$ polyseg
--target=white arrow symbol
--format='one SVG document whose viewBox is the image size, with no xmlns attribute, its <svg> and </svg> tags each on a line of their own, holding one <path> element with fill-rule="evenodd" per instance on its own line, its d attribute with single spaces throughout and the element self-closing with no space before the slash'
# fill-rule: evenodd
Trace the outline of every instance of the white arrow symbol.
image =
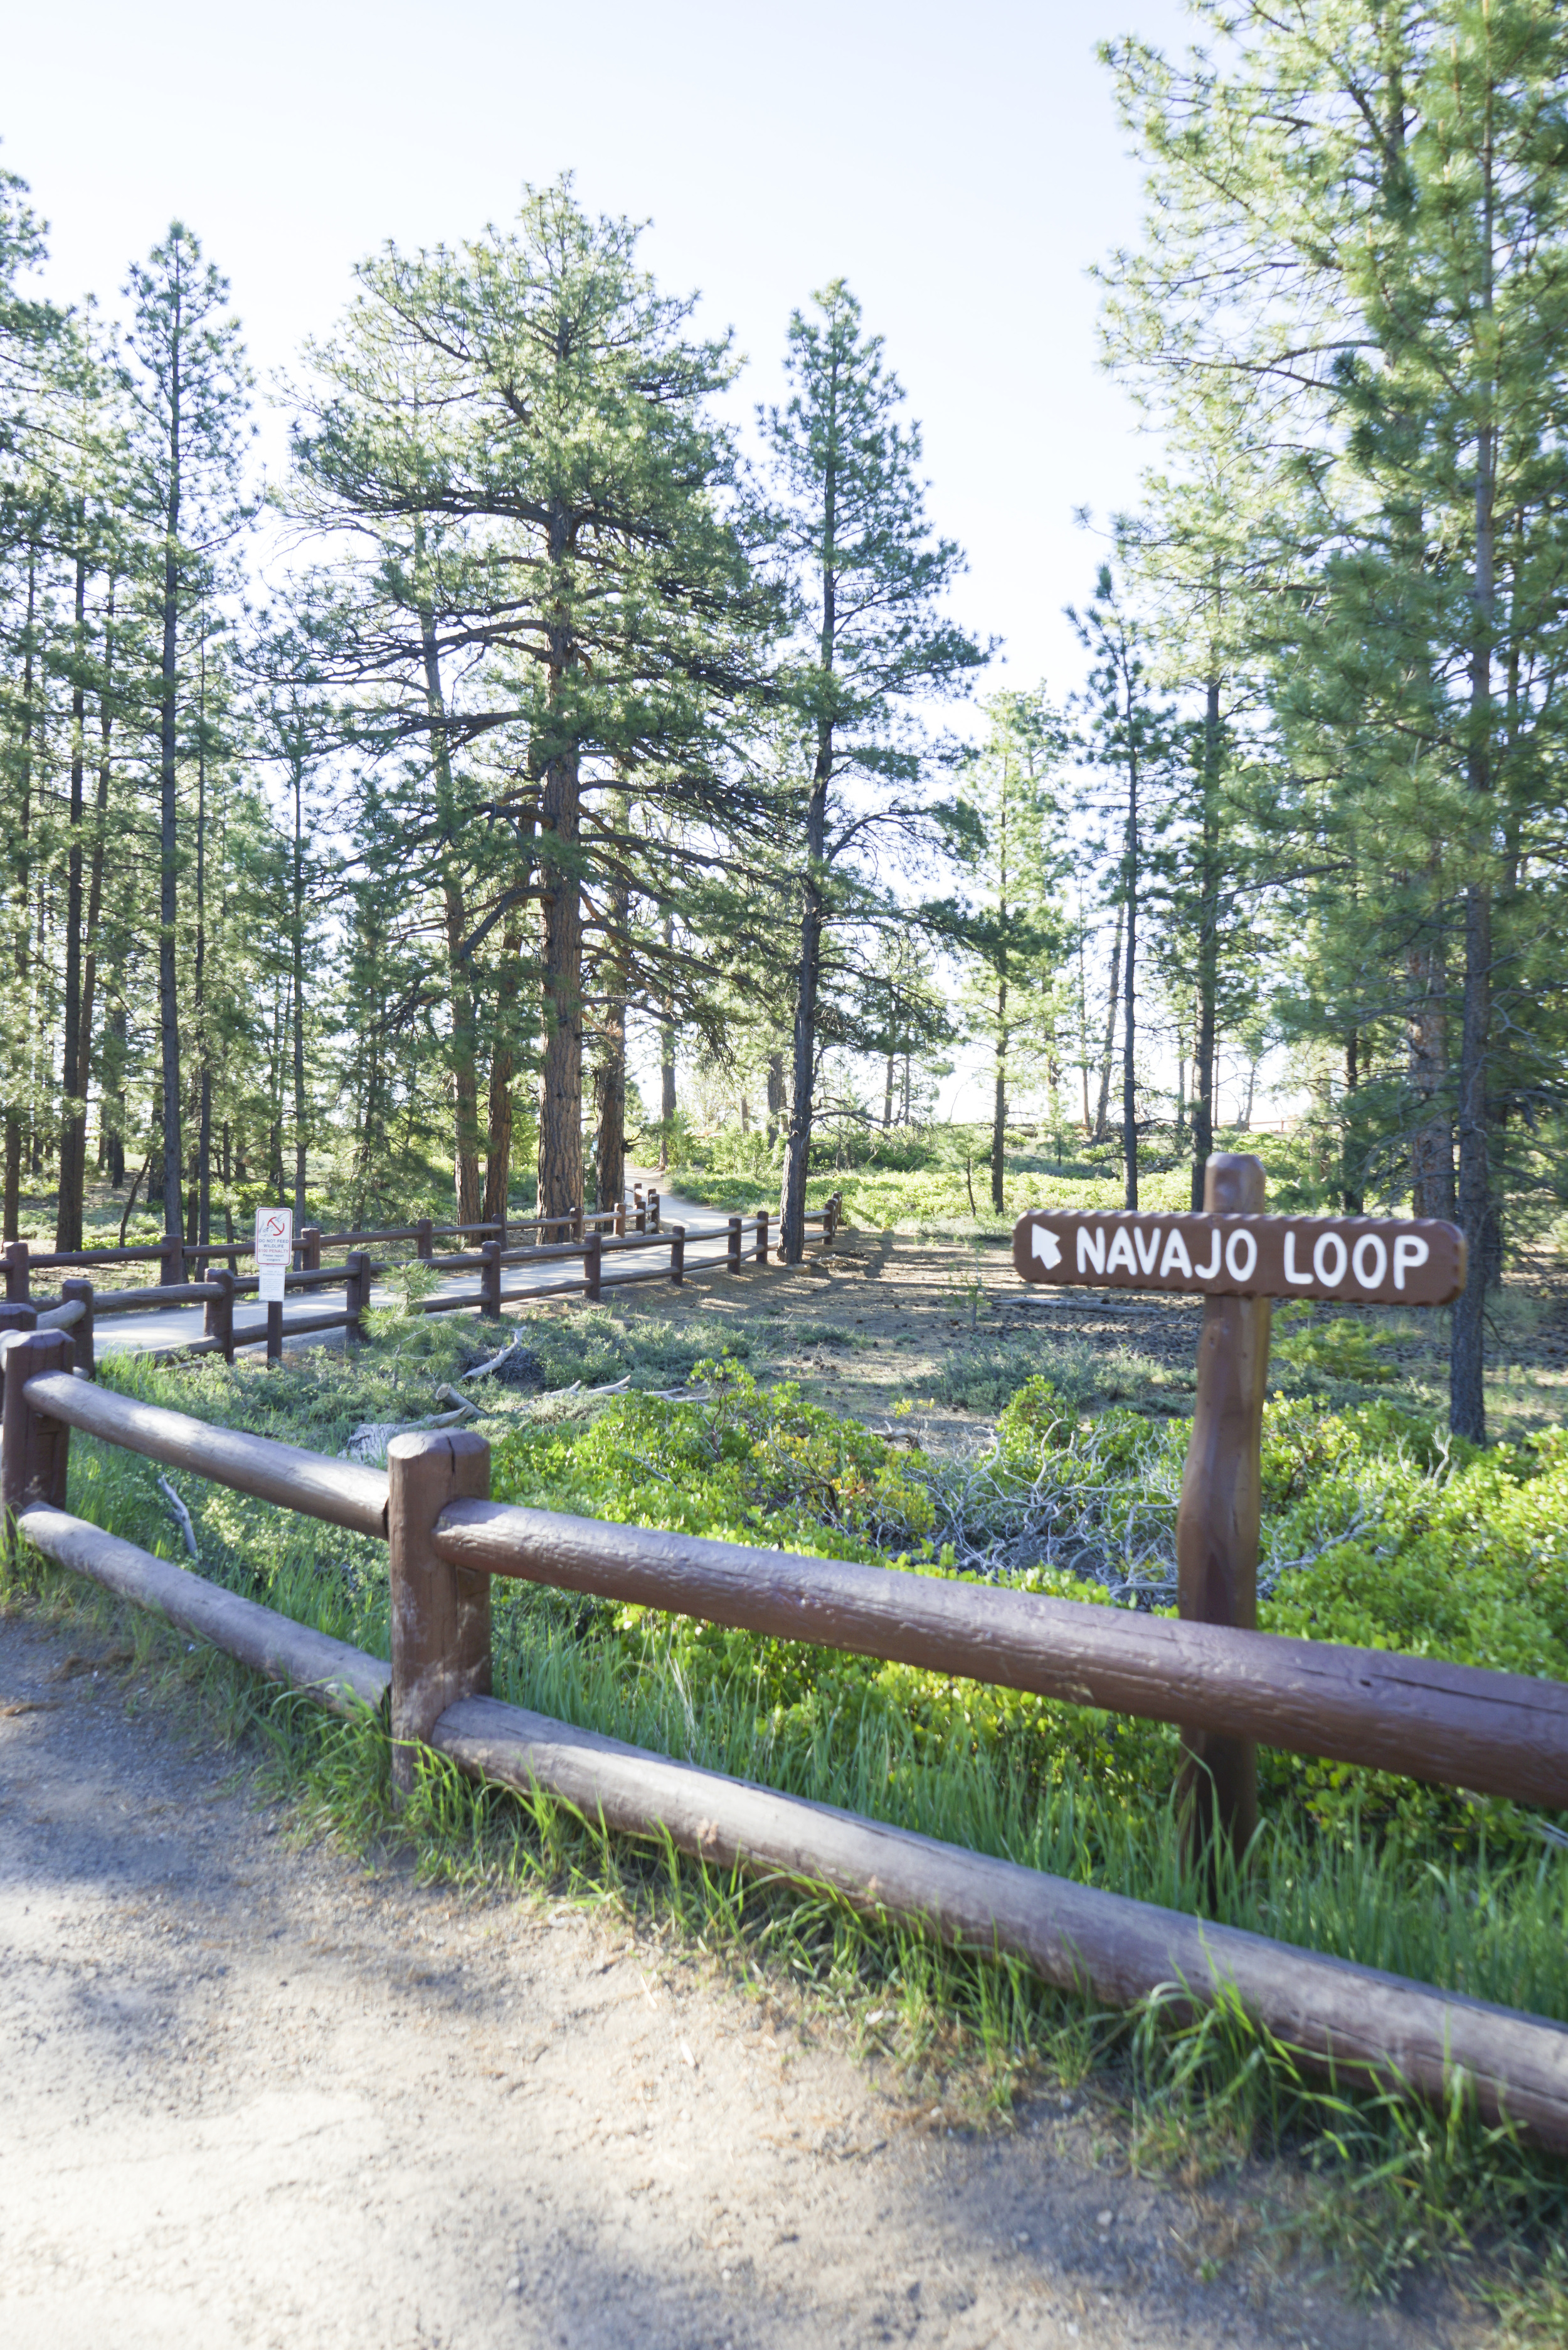
<svg viewBox="0 0 1568 2350">
<path fill-rule="evenodd" d="M 1061 1247 L 1057 1237 L 1048 1227 L 1037 1222 L 1033 1227 L 1033 1249 L 1034 1256 L 1043 1262 L 1047 1270 L 1055 1268 L 1061 1263 Z"/>
</svg>

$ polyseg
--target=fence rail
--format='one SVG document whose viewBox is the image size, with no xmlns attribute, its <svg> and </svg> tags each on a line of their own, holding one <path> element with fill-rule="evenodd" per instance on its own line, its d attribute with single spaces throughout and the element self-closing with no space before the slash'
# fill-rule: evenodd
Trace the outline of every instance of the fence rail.
<svg viewBox="0 0 1568 2350">
<path fill-rule="evenodd" d="M 1548 2022 L 1082 1886 L 655 1755 L 495 1701 L 489 1693 L 491 1579 L 502 1574 L 1095 1705 L 1549 1804 L 1568 1804 L 1568 1687 L 1514 1676 L 1190 1623 L 1171 1624 L 1073 1602 L 587 1521 L 490 1503 L 488 1445 L 461 1430 L 395 1436 L 382 1472 L 109 1395 L 71 1374 L 68 1332 L 15 1333 L 0 1357 L 0 1482 L 8 1519 L 42 1553 L 339 1711 L 389 1701 L 396 1783 L 410 1787 L 421 1745 L 446 1754 L 471 1775 L 554 1794 L 611 1828 L 669 1837 L 708 1859 L 830 1886 L 862 1908 L 909 1918 L 965 1946 L 1019 1957 L 1051 1981 L 1127 2005 L 1174 1986 L 1194 2007 L 1233 1991 L 1258 2022 L 1315 2065 L 1370 2077 L 1440 2104 L 1461 2074 L 1484 2116 L 1509 2120 L 1568 2152 L 1568 2031 Z M 392 1649 L 390 1669 L 72 1518 L 64 1508 L 71 1429 L 389 1543 Z"/>
<path fill-rule="evenodd" d="M 477 1250 L 434 1253 L 431 1234 L 502 1230 L 498 1225 L 438 1227 L 426 1221 L 376 1234 L 326 1235 L 309 1226 L 297 1237 L 301 1266 L 285 1274 L 286 1292 L 342 1286 L 343 1308 L 296 1316 L 285 1326 L 280 1305 L 271 1302 L 260 1325 L 236 1326 L 235 1302 L 257 1294 L 260 1277 L 211 1265 L 204 1282 L 182 1278 L 183 1258 L 242 1254 L 237 1245 L 192 1248 L 172 1235 L 159 1248 L 31 1254 L 27 1242 L 6 1243 L 3 1257 L 6 1297 L 0 1308 L 0 1329 L 26 1327 L 69 1299 L 78 1301 L 87 1317 L 87 1334 L 78 1359 L 90 1373 L 94 1320 L 203 1303 L 206 1309 L 203 1336 L 157 1348 L 165 1357 L 220 1352 L 231 1362 L 237 1348 L 265 1345 L 269 1359 L 281 1359 L 283 1338 L 344 1329 L 351 1341 L 361 1336 L 373 1277 L 384 1271 L 361 1250 L 350 1250 L 340 1266 L 322 1265 L 321 1254 L 330 1240 L 416 1238 L 417 1258 L 437 1274 L 478 1271 L 478 1297 L 441 1295 L 411 1301 L 416 1310 L 433 1314 L 472 1311 L 497 1317 L 504 1305 L 567 1295 L 599 1300 L 606 1289 L 654 1279 L 685 1282 L 687 1243 L 723 1238 L 725 1268 L 738 1274 L 744 1260 L 767 1261 L 772 1225 L 768 1211 L 699 1227 L 663 1223 L 658 1191 L 602 1214 L 513 1223 L 506 1230 L 553 1230 L 570 1221 L 579 1228 L 575 1238 L 508 1247 L 493 1238 Z M 166 1277 L 153 1287 L 100 1290 L 86 1280 L 65 1281 L 60 1302 L 33 1297 L 32 1272 L 78 1263 L 143 1262 L 161 1258 Z M 580 1262 L 581 1277 L 553 1284 L 503 1287 L 504 1269 Z M 603 1259 L 642 1250 L 667 1253 L 668 1265 L 605 1275 Z M 823 1246 L 833 1249 L 842 1204 L 836 1193 L 823 1209 L 806 1212 L 805 1223 L 818 1227 Z"/>
</svg>

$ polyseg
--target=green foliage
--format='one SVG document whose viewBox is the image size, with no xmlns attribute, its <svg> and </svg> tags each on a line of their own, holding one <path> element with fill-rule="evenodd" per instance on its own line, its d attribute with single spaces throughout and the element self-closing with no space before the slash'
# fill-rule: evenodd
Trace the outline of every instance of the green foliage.
<svg viewBox="0 0 1568 2350">
<path fill-rule="evenodd" d="M 1386 1383 L 1395 1376 L 1380 1350 L 1380 1338 L 1363 1323 L 1342 1317 L 1298 1329 L 1287 1326 L 1284 1335 L 1275 1338 L 1272 1347 L 1272 1364 L 1291 1369 L 1317 1369 L 1340 1381 L 1371 1385 Z M 1294 1309 L 1287 1306 L 1275 1319 L 1282 1323 Z"/>
<path fill-rule="evenodd" d="M 496 1693 L 552 1716 L 1061 1875 L 1568 2021 L 1568 1859 L 1522 1812 L 1266 1755 L 1263 1828 L 1250 1869 L 1210 1889 L 1183 1872 L 1170 1801 L 1179 1749 L 1173 1731 L 923 1672 L 517 1584 L 495 1589 Z M 1563 2188 L 1554 2172 L 1459 2109 L 1434 2121 L 1386 2098 L 1326 2095 L 1302 2083 L 1292 2059 L 1229 2010 L 1194 2022 L 1157 1999 L 1133 2023 L 1090 2016 L 1017 1970 L 946 1955 L 907 1931 L 857 1923 L 835 1902 L 716 1877 L 665 1851 L 649 1863 L 691 1928 L 742 1956 L 775 1947 L 830 2001 L 892 2000 L 912 2064 L 949 2013 L 965 2015 L 1002 2078 L 1030 2050 L 1075 2080 L 1117 2045 L 1126 2050 L 1137 2160 L 1208 2170 L 1289 2139 L 1316 2147 L 1324 2234 L 1358 2177 L 1398 2232 L 1392 2267 L 1360 2224 L 1341 2243 L 1368 2289 L 1390 2289 L 1409 2261 L 1486 2228 L 1556 2226 Z M 999 1415 L 991 1492 L 976 1500 L 973 1464 L 929 1462 L 805 1401 L 793 1386 L 766 1392 L 733 1359 L 700 1366 L 713 1393 L 696 1405 L 620 1394 L 583 1421 L 493 1429 L 497 1496 L 609 1519 L 948 1575 L 966 1508 L 1002 1557 L 1040 1481 L 1111 1555 L 1117 1544 L 1172 1531 L 1181 1439 L 1124 1410 L 1085 1420 L 1048 1378 L 1029 1379 Z M 1568 1442 L 1480 1453 L 1381 1400 L 1332 1416 L 1302 1402 L 1270 1405 L 1265 1442 L 1265 1547 L 1277 1580 L 1264 1626 L 1568 1678 Z M 413 1317 L 353 1358 L 291 1358 L 273 1371 L 114 1364 L 115 1385 L 205 1416 L 323 1444 L 333 1427 L 401 1404 L 482 1336 L 475 1325 Z M 382 1655 L 389 1643 L 382 1546 L 181 1477 L 206 1575 Z M 429 1870 L 628 1890 L 626 1849 L 550 1804 L 470 1792 L 433 1760 L 405 1825 Z M 388 1826 L 384 1740 L 379 1729 L 299 1721 L 293 1700 L 249 1709 L 317 1823 L 368 1841 Z M 184 1555 L 151 1462 L 79 1438 L 73 1442 L 71 1507 L 169 1557 Z M 1016 1586 L 1106 1605 L 1107 1590 L 1056 1564 L 1007 1566 Z M 639 1335 L 588 1326 L 571 1356 L 571 1317 L 550 1378 Z"/>
</svg>

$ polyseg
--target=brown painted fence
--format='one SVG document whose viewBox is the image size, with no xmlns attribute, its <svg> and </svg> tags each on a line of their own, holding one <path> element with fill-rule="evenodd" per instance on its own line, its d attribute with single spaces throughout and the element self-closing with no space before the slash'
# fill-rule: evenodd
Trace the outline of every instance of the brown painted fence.
<svg viewBox="0 0 1568 2350">
<path fill-rule="evenodd" d="M 912 1918 L 955 1943 L 1022 1960 L 1051 1981 L 1123 2006 L 1165 1992 L 1194 2007 L 1229 1994 L 1309 2064 L 1441 2103 L 1461 2074 L 1480 2110 L 1568 2153 L 1568 2028 L 1089 1887 L 662 1757 L 497 1702 L 489 1695 L 491 1581 L 499 1575 L 641 1604 L 769 1635 L 920 1664 L 937 1670 L 1561 1807 L 1568 1804 L 1568 1686 L 1409 1658 L 1149 1618 L 1070 1601 L 571 1518 L 489 1503 L 489 1447 L 467 1431 L 394 1437 L 381 1472 L 130 1401 L 72 1377 L 69 1331 L 16 1334 L 0 1357 L 0 1482 L 9 1519 L 40 1552 L 339 1711 L 389 1705 L 396 1783 L 410 1785 L 421 1745 L 448 1756 L 470 1776 L 552 1794 L 617 1831 L 661 1835 L 710 1860 L 830 1887 L 866 1911 Z M 389 1544 L 391 1665 L 304 1628 L 69 1515 L 64 1506 L 71 1429 Z"/>
<path fill-rule="evenodd" d="M 682 1224 L 663 1225 L 657 1190 L 644 1201 L 639 1189 L 632 1202 L 598 1214 L 509 1225 L 435 1226 L 429 1220 L 376 1233 L 324 1234 L 309 1226 L 298 1237 L 301 1266 L 286 1274 L 286 1292 L 341 1286 L 345 1304 L 290 1320 L 286 1330 L 290 1338 L 343 1328 L 351 1341 L 361 1337 L 373 1277 L 382 1270 L 362 1249 L 351 1248 L 340 1267 L 322 1265 L 324 1248 L 372 1239 L 416 1242 L 416 1258 L 439 1274 L 474 1270 L 480 1274 L 478 1297 L 436 1296 L 415 1301 L 416 1311 L 437 1314 L 477 1310 L 484 1316 L 498 1315 L 504 1305 L 568 1294 L 597 1302 L 606 1289 L 653 1279 L 684 1283 L 687 1240 L 726 1239 L 725 1270 L 738 1274 L 744 1261 L 767 1262 L 772 1224 L 767 1210 L 691 1232 Z M 91 1374 L 95 1323 L 106 1317 L 201 1303 L 206 1306 L 203 1336 L 157 1350 L 167 1357 L 220 1351 L 232 1363 L 236 1348 L 265 1345 L 270 1360 L 281 1359 L 285 1326 L 280 1305 L 270 1304 L 262 1325 L 235 1328 L 236 1301 L 257 1294 L 259 1279 L 211 1264 L 205 1281 L 186 1283 L 179 1270 L 184 1258 L 244 1254 L 238 1244 L 192 1248 L 172 1236 L 159 1246 L 33 1255 L 26 1242 L 7 1243 L 2 1254 L 6 1298 L 0 1309 L 0 1330 L 38 1327 L 74 1301 L 87 1318 L 78 1343 L 78 1363 Z M 64 1281 L 59 1302 L 33 1298 L 32 1272 L 57 1267 L 160 1261 L 165 1278 L 141 1290 L 98 1289 L 86 1280 Z M 568 1239 L 511 1246 L 493 1236 L 477 1250 L 435 1253 L 432 1236 L 556 1229 L 568 1222 L 576 1227 Z M 583 1271 L 558 1282 L 504 1287 L 502 1274 L 507 1267 L 579 1263 Z M 818 1226 L 824 1249 L 833 1249 L 842 1204 L 836 1193 L 822 1210 L 808 1211 L 805 1222 Z M 668 1263 L 645 1269 L 605 1273 L 605 1257 L 659 1251 Z"/>
</svg>

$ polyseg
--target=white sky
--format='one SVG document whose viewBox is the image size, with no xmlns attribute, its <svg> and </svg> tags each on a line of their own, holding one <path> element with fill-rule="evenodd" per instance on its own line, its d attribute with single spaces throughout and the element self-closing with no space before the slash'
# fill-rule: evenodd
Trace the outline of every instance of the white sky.
<svg viewBox="0 0 1568 2350">
<path fill-rule="evenodd" d="M 1075 684 L 1078 650 L 1060 609 L 1090 589 L 1099 548 L 1072 520 L 1132 502 L 1147 449 L 1128 403 L 1096 364 L 1094 260 L 1137 232 L 1140 195 L 1094 46 L 1129 29 L 1179 46 L 1188 20 L 1176 0 L 971 0 L 963 10 L 922 0 L 805 0 L 766 10 L 741 0 L 600 0 L 592 9 L 516 0 L 275 2 L 265 10 L 178 0 L 79 0 L 51 9 L 9 0 L 0 46 L 0 161 L 26 179 L 50 227 L 49 289 L 62 299 L 92 291 L 112 310 L 128 265 L 181 216 L 227 276 L 263 380 L 289 365 L 305 334 L 326 330 L 348 295 L 351 263 L 388 237 L 408 245 L 460 238 L 514 210 L 521 186 L 572 169 L 587 207 L 650 220 L 644 256 L 670 290 L 701 290 L 703 324 L 732 327 L 751 362 L 739 390 L 745 405 L 775 395 L 788 312 L 834 274 L 849 279 L 923 423 L 933 521 L 970 556 L 958 608 L 976 630 L 1005 639 L 994 682 Z M 262 444 L 275 469 L 282 433 L 271 417 Z"/>
</svg>

